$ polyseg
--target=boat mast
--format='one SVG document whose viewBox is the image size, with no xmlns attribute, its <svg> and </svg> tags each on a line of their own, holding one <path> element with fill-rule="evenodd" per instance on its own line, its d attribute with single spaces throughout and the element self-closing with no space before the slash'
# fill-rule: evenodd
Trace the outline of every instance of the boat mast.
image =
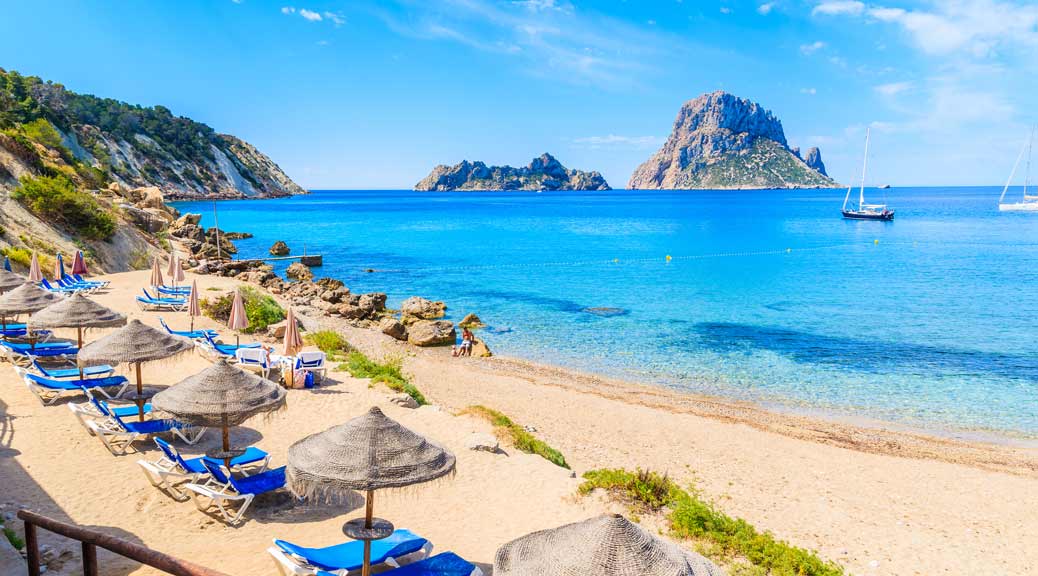
<svg viewBox="0 0 1038 576">
<path fill-rule="evenodd" d="M 842 209 L 844 211 L 846 211 L 846 206 L 849 199 L 849 197 L 852 191 L 852 186 L 849 186 L 845 198 Z"/>
<path fill-rule="evenodd" d="M 867 166 L 868 153 L 870 134 L 870 128 L 867 128 L 866 135 L 865 152 L 864 156 L 859 199 L 859 210 L 861 210 L 864 203 L 864 190 Z"/>
<path fill-rule="evenodd" d="M 1025 143 L 1020 152 L 1005 186 L 999 200 L 1000 205 L 1003 201 L 1005 196 L 1012 182 L 1016 172 L 1025 152 L 1029 147 L 1029 143 Z"/>
<path fill-rule="evenodd" d="M 1030 169 L 1033 143 L 1035 131 L 1035 127 L 1032 125 L 1032 130 L 1028 145 L 1028 151 L 1025 175 L 1025 179 L 1023 192 L 1024 200 L 1027 201 L 1027 191 L 1029 183 Z"/>
</svg>

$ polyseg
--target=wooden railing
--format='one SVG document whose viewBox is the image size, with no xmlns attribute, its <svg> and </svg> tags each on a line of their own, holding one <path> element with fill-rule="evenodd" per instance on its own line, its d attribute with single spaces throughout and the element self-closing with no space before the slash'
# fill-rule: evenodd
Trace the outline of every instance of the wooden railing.
<svg viewBox="0 0 1038 576">
<path fill-rule="evenodd" d="M 37 527 L 81 542 L 84 576 L 98 576 L 97 546 L 117 554 L 175 576 L 227 576 L 226 574 L 171 556 L 144 546 L 90 529 L 49 518 L 23 509 L 16 514 L 24 522 L 28 569 L 28 576 L 41 576 L 40 556 L 37 533 Z"/>
</svg>

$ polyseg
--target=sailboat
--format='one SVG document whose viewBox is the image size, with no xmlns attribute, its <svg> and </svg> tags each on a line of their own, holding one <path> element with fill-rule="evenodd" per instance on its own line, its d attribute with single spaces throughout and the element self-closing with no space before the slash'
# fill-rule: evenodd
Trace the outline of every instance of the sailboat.
<svg viewBox="0 0 1038 576">
<path fill-rule="evenodd" d="M 867 170 L 867 164 L 870 133 L 868 127 L 866 133 L 865 151 L 860 189 L 859 192 L 859 201 L 856 209 L 851 210 L 846 208 L 852 192 L 852 187 L 848 187 L 842 209 L 842 214 L 844 218 L 862 220 L 878 220 L 889 221 L 893 219 L 894 215 L 894 211 L 889 209 L 886 204 L 866 204 L 864 197 L 864 189 Z"/>
<path fill-rule="evenodd" d="M 1032 127 L 1031 135 L 1028 141 L 1021 150 L 1008 180 L 999 199 L 999 210 L 1004 212 L 1009 211 L 1015 211 L 1038 212 L 1038 195 L 1029 195 L 1028 191 L 1031 161 L 1031 152 L 1033 148 L 1033 142 L 1035 134 L 1035 127 Z M 1027 158 L 1022 202 L 1004 202 L 1006 194 L 1010 187 L 1020 162 L 1026 150 Z"/>
</svg>

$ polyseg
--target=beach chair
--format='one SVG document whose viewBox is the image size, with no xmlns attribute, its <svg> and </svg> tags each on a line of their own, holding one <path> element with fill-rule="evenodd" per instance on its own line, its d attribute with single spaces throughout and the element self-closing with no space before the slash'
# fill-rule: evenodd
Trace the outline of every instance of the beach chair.
<svg viewBox="0 0 1038 576">
<path fill-rule="evenodd" d="M 327 371 L 326 362 L 326 354 L 322 351 L 305 351 L 297 354 L 296 369 L 302 369 L 319 375 L 322 381 Z"/>
<path fill-rule="evenodd" d="M 86 425 L 114 455 L 126 454 L 134 442 L 140 439 L 163 433 L 171 433 L 190 445 L 196 443 L 206 431 L 206 427 L 194 427 L 169 419 L 137 421 L 135 412 L 122 416 L 116 413 L 104 402 L 91 398 L 92 402 L 106 419 L 101 420 L 87 421 Z"/>
<path fill-rule="evenodd" d="M 387 576 L 483 576 L 482 570 L 472 563 L 465 560 L 456 554 L 448 551 L 382 573 Z"/>
<path fill-rule="evenodd" d="M 311 576 L 321 571 L 338 576 L 344 576 L 349 572 L 361 568 L 363 561 L 363 541 L 352 541 L 321 548 L 307 548 L 283 540 L 273 539 L 274 546 L 267 548 L 282 576 Z M 392 567 L 400 566 L 398 560 L 406 556 L 415 555 L 415 559 L 425 558 L 432 551 L 432 544 L 427 540 L 418 536 L 406 529 L 397 529 L 387 538 L 372 542 L 371 557 L 371 565 L 376 566 L 384 563 Z"/>
<path fill-rule="evenodd" d="M 185 459 L 171 444 L 159 438 L 153 438 L 162 455 L 153 462 L 142 460 L 138 461 L 150 483 L 154 486 L 173 495 L 177 500 L 186 500 L 189 496 L 177 489 L 176 485 L 185 481 L 195 483 L 209 473 L 202 464 L 203 457 Z M 257 467 L 248 469 L 253 473 L 260 473 L 266 470 L 269 463 L 270 455 L 259 448 L 249 447 L 244 454 L 229 461 L 233 471 L 245 466 L 257 464 Z"/>
<path fill-rule="evenodd" d="M 43 405 L 50 405 L 57 401 L 62 394 L 68 392 L 83 393 L 87 389 L 99 391 L 109 398 L 119 397 L 130 383 L 125 376 L 111 376 L 100 378 L 72 379 L 53 379 L 31 373 L 20 367 L 14 368 L 32 393 L 36 395 Z M 112 394 L 106 389 L 118 387 L 118 391 Z"/>
<path fill-rule="evenodd" d="M 68 406 L 81 425 L 87 430 L 90 435 L 94 435 L 94 431 L 88 422 L 108 419 L 100 410 L 96 405 L 96 400 L 89 390 L 85 390 L 88 396 L 88 401 L 83 403 L 69 403 Z M 137 417 L 139 413 L 138 409 L 136 405 L 131 405 L 115 407 L 108 405 L 109 412 L 122 418 L 130 418 Z M 152 413 L 152 407 L 150 403 L 145 403 L 142 408 L 145 415 Z"/>
<path fill-rule="evenodd" d="M 186 337 L 195 340 L 203 338 L 207 335 L 213 338 L 220 336 L 217 331 L 209 329 L 204 329 L 189 331 L 179 331 L 171 329 L 160 316 L 159 321 L 161 325 L 169 334 L 179 336 Z"/>
<path fill-rule="evenodd" d="M 73 275 L 65 274 L 62 279 L 64 282 L 85 287 L 91 287 L 99 289 L 105 288 L 109 285 L 108 281 L 85 280 L 79 275 Z"/>
<path fill-rule="evenodd" d="M 68 294 L 77 293 L 83 290 L 72 288 L 68 288 L 60 286 L 61 285 L 55 286 L 53 285 L 45 278 L 40 281 L 39 285 L 43 288 L 51 292 L 58 293 Z"/>
<path fill-rule="evenodd" d="M 78 379 L 80 376 L 80 368 L 57 369 L 53 368 L 46 368 L 40 364 L 37 360 L 32 360 L 31 367 L 43 376 L 52 379 L 62 379 L 73 378 Z M 91 377 L 95 378 L 109 376 L 114 372 L 114 368 L 109 365 L 101 365 L 97 366 L 86 367 L 81 370 L 84 377 Z"/>
<path fill-rule="evenodd" d="M 207 459 L 202 459 L 201 464 L 210 473 L 205 483 L 188 483 L 183 487 L 192 492 L 192 498 L 200 511 L 205 512 L 215 506 L 224 520 L 230 524 L 237 524 L 242 518 L 256 495 L 270 492 L 283 488 L 286 481 L 285 476 L 286 466 L 239 478 L 224 469 L 222 465 Z M 236 504 L 240 507 L 236 513 L 231 507 Z"/>
<path fill-rule="evenodd" d="M 155 289 L 160 296 L 164 295 L 168 297 L 177 297 L 177 298 L 190 296 L 191 292 L 191 288 L 188 286 L 184 287 L 156 286 Z"/>
<path fill-rule="evenodd" d="M 181 311 L 186 310 L 188 303 L 186 299 L 182 298 L 156 298 L 150 295 L 146 289 L 142 289 L 144 296 L 137 296 L 136 301 L 138 305 L 143 311 L 154 310 L 160 310 Z"/>
<path fill-rule="evenodd" d="M 73 280 L 69 280 L 67 276 L 59 280 L 55 280 L 59 288 L 76 291 L 78 292 L 91 293 L 95 292 L 100 289 L 100 286 L 91 284 L 82 284 L 78 283 Z"/>
<path fill-rule="evenodd" d="M 214 358 L 225 358 L 229 359 L 234 358 L 237 350 L 242 349 L 254 349 L 262 347 L 262 343 L 252 343 L 237 345 L 224 344 L 216 341 L 212 335 L 205 334 L 202 339 L 196 341 L 196 345 L 207 355 Z"/>
<path fill-rule="evenodd" d="M 28 367 L 36 360 L 40 358 L 48 358 L 69 360 L 78 353 L 78 349 L 69 343 L 61 342 L 41 342 L 33 346 L 21 343 L 14 343 L 0 340 L 0 350 L 8 362 L 17 367 Z"/>
<path fill-rule="evenodd" d="M 239 348 L 235 351 L 234 356 L 239 366 L 243 368 L 259 372 L 264 378 L 268 378 L 272 363 L 269 352 L 262 348 Z"/>
</svg>

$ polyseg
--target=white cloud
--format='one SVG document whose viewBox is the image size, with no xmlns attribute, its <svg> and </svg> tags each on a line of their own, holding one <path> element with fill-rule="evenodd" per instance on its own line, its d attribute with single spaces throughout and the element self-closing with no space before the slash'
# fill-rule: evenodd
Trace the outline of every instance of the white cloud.
<svg viewBox="0 0 1038 576">
<path fill-rule="evenodd" d="M 305 19 L 309 21 L 314 21 L 314 22 L 322 20 L 322 16 L 320 13 L 316 12 L 303 8 L 299 10 L 299 15 Z"/>
<path fill-rule="evenodd" d="M 839 56 L 830 56 L 828 59 L 829 62 L 834 65 L 843 68 L 847 68 L 847 61 L 843 58 Z"/>
<path fill-rule="evenodd" d="M 865 9 L 865 3 L 855 0 L 833 0 L 820 3 L 813 8 L 812 15 L 859 15 L 863 13 Z"/>
<path fill-rule="evenodd" d="M 757 12 L 762 15 L 766 15 L 770 14 L 775 7 L 776 2 L 766 2 L 759 5 L 757 9 Z"/>
<path fill-rule="evenodd" d="M 731 14 L 732 10 L 728 7 L 721 7 L 720 9 L 720 13 L 725 14 Z"/>
<path fill-rule="evenodd" d="M 903 82 L 897 82 L 882 84 L 874 87 L 874 90 L 878 93 L 884 96 L 895 96 L 912 88 L 912 83 L 907 81 Z"/>
<path fill-rule="evenodd" d="M 281 13 L 284 14 L 288 15 L 293 14 L 296 12 L 296 8 L 289 6 L 285 6 L 280 9 Z"/>
<path fill-rule="evenodd" d="M 325 11 L 323 14 L 324 18 L 334 23 L 335 26 L 340 26 L 344 24 L 345 20 L 344 16 L 340 13 L 336 13 Z"/>
<path fill-rule="evenodd" d="M 805 55 L 810 55 L 826 47 L 826 43 L 822 41 L 815 41 L 814 43 L 801 45 L 800 48 L 801 53 Z"/>
<path fill-rule="evenodd" d="M 648 149 L 656 147 L 663 143 L 663 138 L 656 136 L 626 136 L 610 134 L 603 136 L 592 136 L 576 138 L 572 139 L 572 143 L 578 147 L 585 147 L 593 149 L 608 148 L 641 149 Z"/>
<path fill-rule="evenodd" d="M 808 88 L 801 88 L 800 91 L 803 94 L 812 95 L 816 95 L 817 91 L 815 87 L 812 87 Z"/>
<path fill-rule="evenodd" d="M 314 22 L 331 22 L 336 27 L 342 26 L 347 21 L 341 12 L 337 12 L 326 11 L 320 12 L 304 8 L 298 8 L 290 6 L 285 6 L 280 9 L 281 13 L 287 15 L 293 15 L 297 14 L 307 21 Z"/>
</svg>

